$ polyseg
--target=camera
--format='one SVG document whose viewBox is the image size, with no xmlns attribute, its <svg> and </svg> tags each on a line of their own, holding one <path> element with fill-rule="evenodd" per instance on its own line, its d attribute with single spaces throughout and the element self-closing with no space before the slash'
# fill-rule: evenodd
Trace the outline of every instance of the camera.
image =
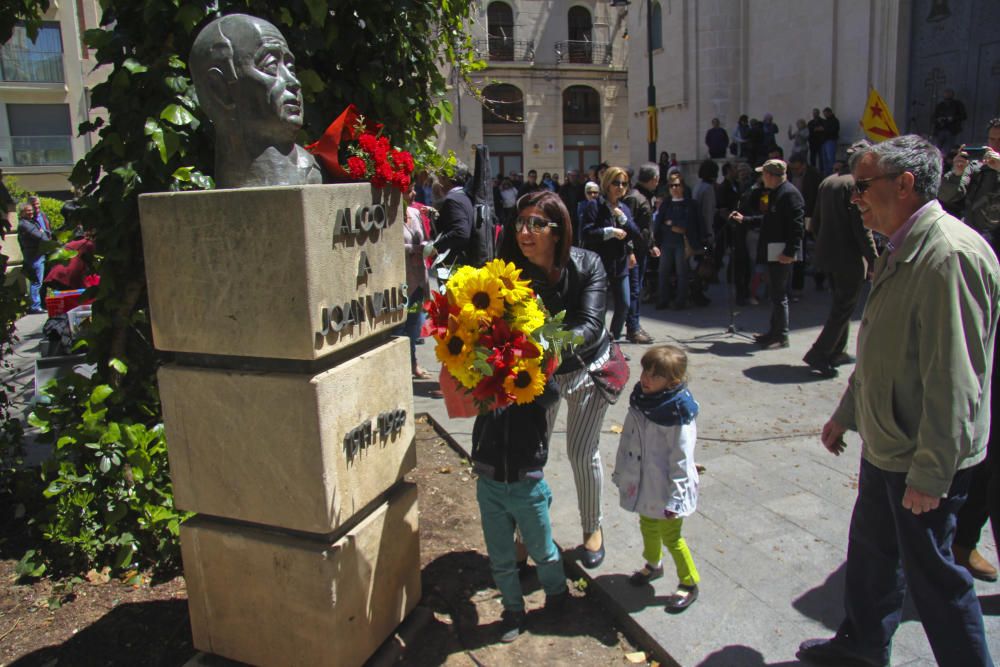
<svg viewBox="0 0 1000 667">
<path fill-rule="evenodd" d="M 962 150 L 961 155 L 971 160 L 980 160 L 984 157 L 988 147 L 986 146 L 965 146 Z"/>
</svg>

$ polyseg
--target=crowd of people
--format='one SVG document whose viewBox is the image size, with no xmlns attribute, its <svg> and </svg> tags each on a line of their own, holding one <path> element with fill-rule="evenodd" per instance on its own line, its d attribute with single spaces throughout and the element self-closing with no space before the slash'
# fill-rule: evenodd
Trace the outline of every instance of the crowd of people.
<svg viewBox="0 0 1000 667">
<path fill-rule="evenodd" d="M 591 372 L 607 363 L 615 340 L 652 344 L 639 321 L 639 303 L 686 308 L 724 268 L 737 302 L 751 304 L 765 284 L 772 311 L 768 330 L 756 336 L 761 349 L 781 348 L 789 345 L 789 305 L 805 284 L 808 261 L 816 287 L 833 291 L 829 318 L 803 360 L 817 373 L 832 378 L 843 363 L 857 363 L 840 403 L 822 431 L 822 445 L 836 456 L 844 451 L 843 433 L 855 429 L 864 443 L 857 503 L 851 521 L 845 588 L 845 618 L 832 639 L 804 641 L 797 656 L 812 664 L 886 665 L 906 592 L 912 595 L 939 664 L 992 665 L 972 577 L 995 580 L 998 572 L 975 548 L 987 517 L 1000 527 L 1000 456 L 990 456 L 994 352 L 1000 303 L 1000 266 L 995 259 L 1000 223 L 1000 118 L 987 127 L 987 145 L 981 150 L 960 148 L 949 165 L 931 141 L 911 134 L 873 145 L 864 140 L 849 147 L 845 162 L 819 156 L 834 167 L 827 178 L 811 163 L 810 136 L 797 128 L 806 147 L 786 161 L 774 145 L 757 167 L 745 160 L 702 162 L 693 188 L 675 165 L 646 163 L 634 170 L 600 164 L 584 176 L 571 172 L 557 188 L 532 175 L 520 185 L 506 178 L 497 183 L 502 210 L 497 256 L 517 265 L 551 311 L 567 313 L 563 324 L 583 341 L 550 378 L 547 390 L 535 402 L 479 416 L 473 431 L 473 462 L 480 471 L 478 497 L 492 570 L 504 605 L 501 640 L 512 641 L 525 629 L 526 615 L 518 576 L 531 555 L 546 595 L 545 611 L 562 609 L 567 595 L 547 510 L 552 497 L 543 475 L 552 428 L 562 400 L 568 404 L 567 447 L 574 476 L 582 533 L 581 564 L 594 569 L 604 561 L 599 433 L 610 399 L 596 386 Z M 699 477 L 694 462 L 698 405 L 687 386 L 687 357 L 679 347 L 654 345 L 641 357 L 642 374 L 633 389 L 612 476 L 624 509 L 638 513 L 644 560 L 629 581 L 641 587 L 664 575 L 664 548 L 675 564 L 678 584 L 665 606 L 680 613 L 698 599 L 699 572 L 681 533 L 682 519 L 695 511 Z M 435 231 L 423 242 L 422 257 L 434 257 L 454 238 L 473 239 L 476 233 L 469 208 L 438 205 Z M 866 281 L 872 282 L 855 359 L 846 350 L 850 319 Z M 436 195 L 461 195 L 460 174 Z M 480 261 L 453 244 L 448 250 L 469 264 Z M 456 224 L 466 231 L 449 236 Z"/>
</svg>

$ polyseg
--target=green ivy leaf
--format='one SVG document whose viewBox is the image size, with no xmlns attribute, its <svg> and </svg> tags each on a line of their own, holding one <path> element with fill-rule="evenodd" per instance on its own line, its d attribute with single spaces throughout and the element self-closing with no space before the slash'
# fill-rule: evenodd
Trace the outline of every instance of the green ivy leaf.
<svg viewBox="0 0 1000 667">
<path fill-rule="evenodd" d="M 128 368 L 126 364 L 121 360 L 116 358 L 112 358 L 108 363 L 109 367 L 121 375 L 127 374 Z"/>
<path fill-rule="evenodd" d="M 193 122 L 195 118 L 191 112 L 183 106 L 178 104 L 171 104 L 164 109 L 160 114 L 160 118 L 178 126 L 186 126 Z"/>
<path fill-rule="evenodd" d="M 95 387 L 91 393 L 90 400 L 91 404 L 102 404 L 114 391 L 110 385 L 102 384 Z"/>
<path fill-rule="evenodd" d="M 134 74 L 144 73 L 148 71 L 148 67 L 142 64 L 137 60 L 133 58 L 129 58 L 124 61 L 122 65 L 129 73 Z"/>
</svg>

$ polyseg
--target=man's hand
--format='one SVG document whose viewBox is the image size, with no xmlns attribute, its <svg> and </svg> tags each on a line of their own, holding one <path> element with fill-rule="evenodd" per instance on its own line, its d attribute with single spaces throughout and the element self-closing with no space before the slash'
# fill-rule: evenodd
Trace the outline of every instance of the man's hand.
<svg viewBox="0 0 1000 667">
<path fill-rule="evenodd" d="M 658 247 L 654 245 L 649 250 L 649 255 L 655 258 L 659 258 L 661 253 L 659 248 Z"/>
<path fill-rule="evenodd" d="M 778 254 L 777 261 L 782 264 L 793 264 L 795 261 L 794 257 L 790 257 L 783 254 Z"/>
<path fill-rule="evenodd" d="M 630 270 L 637 266 L 637 260 L 634 253 L 630 253 L 628 256 L 628 263 L 627 265 Z"/>
<path fill-rule="evenodd" d="M 965 145 L 963 144 L 954 158 L 952 164 L 952 172 L 958 176 L 963 175 L 969 163 L 969 160 L 967 156 L 963 154 Z"/>
<path fill-rule="evenodd" d="M 735 221 L 733 222 L 741 223 L 744 221 L 744 217 L 739 211 L 734 211 L 729 215 L 729 219 Z"/>
<path fill-rule="evenodd" d="M 936 509 L 940 503 L 940 498 L 923 492 L 907 485 L 902 501 L 903 508 L 910 510 L 915 516 Z"/>
<path fill-rule="evenodd" d="M 988 148 L 984 156 L 984 162 L 987 166 L 996 171 L 1000 171 L 1000 153 L 999 153 L 991 148 Z"/>
<path fill-rule="evenodd" d="M 846 432 L 846 428 L 831 418 L 823 427 L 821 435 L 821 440 L 824 447 L 830 452 L 838 457 L 846 448 L 846 444 L 843 440 L 842 436 Z"/>
</svg>

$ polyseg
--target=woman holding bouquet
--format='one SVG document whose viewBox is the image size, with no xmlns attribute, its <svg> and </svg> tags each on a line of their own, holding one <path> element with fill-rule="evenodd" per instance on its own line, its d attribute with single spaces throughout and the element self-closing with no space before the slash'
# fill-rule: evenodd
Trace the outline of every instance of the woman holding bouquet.
<svg viewBox="0 0 1000 667">
<path fill-rule="evenodd" d="M 522 269 L 522 277 L 531 281 L 531 286 L 551 314 L 565 311 L 563 327 L 582 339 L 571 354 L 565 354 L 553 377 L 561 395 L 568 403 L 567 449 L 573 471 L 583 532 L 583 564 L 589 568 L 600 566 L 605 554 L 601 524 L 602 467 L 598 447 L 600 426 L 609 405 L 588 374 L 587 366 L 603 364 L 610 355 L 610 340 L 604 325 L 605 316 L 607 279 L 601 259 L 597 254 L 572 245 L 573 231 L 568 212 L 557 194 L 546 191 L 537 191 L 523 196 L 518 200 L 516 217 L 505 225 L 498 256 Z M 551 434 L 558 412 L 560 401 L 556 401 L 547 411 L 548 430 Z M 623 172 L 606 179 L 626 178 Z"/>
</svg>

